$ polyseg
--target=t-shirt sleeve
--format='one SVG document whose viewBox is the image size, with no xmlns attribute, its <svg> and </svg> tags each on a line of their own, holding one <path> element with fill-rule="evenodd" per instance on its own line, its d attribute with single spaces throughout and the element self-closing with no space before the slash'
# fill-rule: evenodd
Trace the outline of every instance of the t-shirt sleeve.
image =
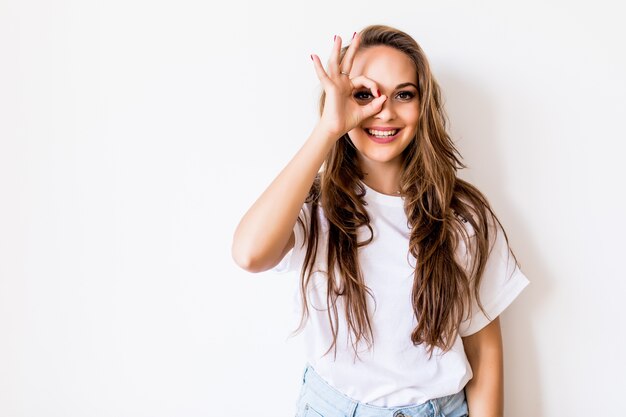
<svg viewBox="0 0 626 417">
<path fill-rule="evenodd" d="M 459 334 L 462 338 L 476 333 L 500 315 L 517 297 L 530 282 L 519 268 L 506 242 L 501 228 L 497 225 L 496 230 L 495 242 L 486 262 L 481 281 L 479 291 L 481 302 L 489 318 L 481 311 L 476 300 L 473 301 L 471 316 L 460 323 Z"/>
<path fill-rule="evenodd" d="M 280 274 L 288 273 L 293 271 L 300 270 L 303 264 L 306 253 L 306 245 L 303 226 L 300 221 L 296 221 L 293 231 L 295 236 L 295 246 L 288 251 L 277 265 L 273 267 L 270 271 Z M 304 225 L 308 228 L 310 223 L 309 220 L 310 219 L 311 207 L 310 203 L 305 203 L 301 209 L 299 216 L 304 222 Z"/>
</svg>

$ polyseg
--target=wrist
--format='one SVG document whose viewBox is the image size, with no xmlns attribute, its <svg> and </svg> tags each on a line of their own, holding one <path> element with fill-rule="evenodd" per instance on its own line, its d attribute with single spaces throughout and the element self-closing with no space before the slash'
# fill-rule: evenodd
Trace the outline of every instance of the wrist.
<svg viewBox="0 0 626 417">
<path fill-rule="evenodd" d="M 311 136 L 315 138 L 316 141 L 321 141 L 328 144 L 330 146 L 334 145 L 343 135 L 343 133 L 334 132 L 334 131 L 328 128 L 319 122 L 314 128 Z"/>
</svg>

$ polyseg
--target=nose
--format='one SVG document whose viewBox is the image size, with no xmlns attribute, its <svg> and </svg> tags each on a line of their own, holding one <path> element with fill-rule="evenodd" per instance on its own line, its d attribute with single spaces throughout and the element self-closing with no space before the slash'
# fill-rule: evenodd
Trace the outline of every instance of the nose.
<svg viewBox="0 0 626 417">
<path fill-rule="evenodd" d="M 384 102 L 380 112 L 374 115 L 374 118 L 383 121 L 387 121 L 392 120 L 396 118 L 395 111 L 393 105 L 393 101 L 388 97 Z"/>
</svg>

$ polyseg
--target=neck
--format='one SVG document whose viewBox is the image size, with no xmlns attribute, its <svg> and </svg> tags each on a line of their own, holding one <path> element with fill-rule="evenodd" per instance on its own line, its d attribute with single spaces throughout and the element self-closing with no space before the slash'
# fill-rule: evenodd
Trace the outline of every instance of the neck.
<svg viewBox="0 0 626 417">
<path fill-rule="evenodd" d="M 364 183 L 373 189 L 380 193 L 395 196 L 400 194 L 400 187 L 399 187 L 401 175 L 401 160 L 398 158 L 393 161 L 382 162 L 370 160 L 361 156 L 359 159 L 360 166 L 364 176 Z"/>
</svg>

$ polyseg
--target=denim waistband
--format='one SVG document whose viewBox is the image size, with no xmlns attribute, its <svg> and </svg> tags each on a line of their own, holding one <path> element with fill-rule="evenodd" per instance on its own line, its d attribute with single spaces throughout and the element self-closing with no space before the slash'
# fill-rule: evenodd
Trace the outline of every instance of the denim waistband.
<svg viewBox="0 0 626 417">
<path fill-rule="evenodd" d="M 467 408 L 464 390 L 454 394 L 429 400 L 421 404 L 397 407 L 383 407 L 364 403 L 351 398 L 330 385 L 315 371 L 311 364 L 307 362 L 303 375 L 303 384 L 301 396 L 309 390 L 316 394 L 314 400 L 307 393 L 307 402 L 323 401 L 322 406 L 335 408 L 340 414 L 351 417 L 454 417 L 467 415 Z"/>
</svg>

